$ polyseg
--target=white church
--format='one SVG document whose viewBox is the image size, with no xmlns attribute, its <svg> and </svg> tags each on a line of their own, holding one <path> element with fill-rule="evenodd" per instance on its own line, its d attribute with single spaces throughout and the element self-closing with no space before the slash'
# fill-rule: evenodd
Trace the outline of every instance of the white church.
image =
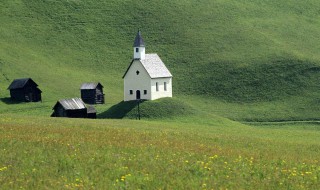
<svg viewBox="0 0 320 190">
<path fill-rule="evenodd" d="M 124 82 L 124 101 L 139 100 L 141 99 L 146 100 L 153 100 L 165 97 L 172 97 L 172 75 L 160 58 L 156 53 L 148 54 L 145 53 L 145 45 L 141 35 L 141 31 L 138 31 L 133 46 L 134 51 L 133 58 L 128 68 L 123 76 Z"/>
</svg>

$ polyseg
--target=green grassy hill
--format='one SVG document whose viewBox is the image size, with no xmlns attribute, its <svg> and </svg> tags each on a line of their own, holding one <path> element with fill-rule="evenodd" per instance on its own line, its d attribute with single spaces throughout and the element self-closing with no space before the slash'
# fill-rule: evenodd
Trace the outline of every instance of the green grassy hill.
<svg viewBox="0 0 320 190">
<path fill-rule="evenodd" d="M 292 120 L 319 119 L 319 74 L 320 46 L 318 32 L 320 28 L 318 6 L 318 1 L 308 1 L 308 3 L 298 3 L 294 1 L 208 1 L 131 1 L 35 1 L 14 0 L 0 3 L 1 14 L 0 47 L 0 95 L 2 99 L 8 97 L 7 87 L 14 78 L 31 77 L 38 83 L 43 92 L 43 104 L 10 105 L 0 101 L 0 113 L 6 112 L 49 115 L 56 100 L 63 98 L 79 96 L 80 83 L 87 81 L 101 81 L 105 87 L 107 98 L 107 105 L 97 109 L 101 112 L 122 101 L 122 75 L 132 58 L 132 45 L 137 29 L 141 28 L 147 47 L 146 52 L 157 52 L 174 75 L 174 95 L 183 101 L 200 109 L 237 120 Z M 230 111 L 230 107 L 234 110 L 242 109 L 236 112 Z M 265 117 L 270 114 L 276 117 Z"/>
<path fill-rule="evenodd" d="M 320 117 L 320 42 L 319 1 L 271 0 L 267 1 L 257 0 L 134 0 L 59 0 L 10 0 L 0 1 L 0 189 L 196 189 L 319 189 L 320 163 L 319 121 Z M 133 40 L 139 27 L 145 40 L 147 53 L 157 52 L 173 75 L 174 98 L 145 101 L 140 104 L 142 120 L 137 122 L 137 102 L 123 102 L 123 74 L 131 61 Z M 113 118 L 94 120 L 84 119 L 50 118 L 51 110 L 58 99 L 80 96 L 80 84 L 96 80 L 103 84 L 107 104 L 96 106 L 99 118 Z M 15 103 L 10 100 L 7 88 L 14 78 L 32 77 L 43 92 L 43 103 Z"/>
<path fill-rule="evenodd" d="M 193 108 L 187 104 L 182 101 L 180 101 L 176 98 L 165 98 L 152 101 L 144 101 L 138 102 L 134 101 L 124 102 L 123 101 L 118 104 L 113 106 L 105 112 L 101 113 L 98 117 L 103 118 L 107 118 L 118 119 L 123 118 L 138 119 L 140 113 L 140 117 L 144 119 L 171 119 L 175 119 L 181 117 L 187 117 L 192 115 L 196 115 L 198 112 Z"/>
</svg>

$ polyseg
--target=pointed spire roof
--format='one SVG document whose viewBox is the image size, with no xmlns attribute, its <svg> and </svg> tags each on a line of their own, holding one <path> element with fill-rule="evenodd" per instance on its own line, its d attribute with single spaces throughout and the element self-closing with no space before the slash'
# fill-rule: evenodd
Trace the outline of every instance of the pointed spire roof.
<svg viewBox="0 0 320 190">
<path fill-rule="evenodd" d="M 140 30 L 138 30 L 138 32 L 135 38 L 135 40 L 133 46 L 134 47 L 144 47 L 145 45 L 142 37 L 141 34 Z"/>
</svg>

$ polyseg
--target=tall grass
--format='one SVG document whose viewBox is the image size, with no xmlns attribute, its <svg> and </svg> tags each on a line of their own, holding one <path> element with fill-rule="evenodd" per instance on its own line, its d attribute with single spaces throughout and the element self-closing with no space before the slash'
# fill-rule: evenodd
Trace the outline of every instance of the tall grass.
<svg viewBox="0 0 320 190">
<path fill-rule="evenodd" d="M 2 189 L 32 189 L 36 188 L 53 189 L 138 189 L 142 188 L 149 189 L 252 189 L 319 189 L 319 183 L 320 167 L 318 158 L 319 152 L 319 130 L 308 129 L 309 124 L 292 124 L 283 129 L 271 126 L 267 129 L 259 127 L 247 126 L 216 117 L 205 121 L 200 125 L 193 124 L 194 117 L 183 121 L 160 122 L 150 121 L 116 120 L 51 119 L 40 117 L 29 117 L 14 118 L 14 115 L 6 115 L 0 122 L 0 183 Z"/>
</svg>

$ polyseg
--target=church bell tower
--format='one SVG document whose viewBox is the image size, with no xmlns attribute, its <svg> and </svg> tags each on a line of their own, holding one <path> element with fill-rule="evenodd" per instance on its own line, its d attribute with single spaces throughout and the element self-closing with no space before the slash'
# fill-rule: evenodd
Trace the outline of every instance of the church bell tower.
<svg viewBox="0 0 320 190">
<path fill-rule="evenodd" d="M 134 45 L 133 43 L 134 53 L 134 57 L 132 58 L 137 59 L 144 60 L 145 58 L 145 45 L 142 37 L 141 34 L 140 30 L 139 30 L 135 38 Z"/>
</svg>

